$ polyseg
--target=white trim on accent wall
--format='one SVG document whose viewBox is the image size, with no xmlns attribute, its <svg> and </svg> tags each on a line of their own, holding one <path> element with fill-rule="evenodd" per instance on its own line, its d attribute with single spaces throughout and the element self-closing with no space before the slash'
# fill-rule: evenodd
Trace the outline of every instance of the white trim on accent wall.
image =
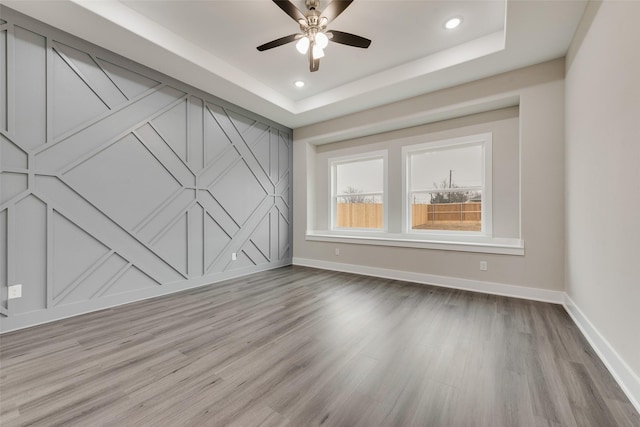
<svg viewBox="0 0 640 427">
<path fill-rule="evenodd" d="M 640 379 L 620 356 L 607 340 L 596 328 L 570 297 L 565 292 L 565 299 L 563 306 L 601 360 L 638 412 L 640 413 Z"/>
<path fill-rule="evenodd" d="M 316 268 L 371 276 L 437 286 L 511 297 L 560 304 L 564 302 L 565 292 L 498 283 L 442 276 L 373 267 L 293 257 L 293 264 L 296 265 Z"/>
</svg>

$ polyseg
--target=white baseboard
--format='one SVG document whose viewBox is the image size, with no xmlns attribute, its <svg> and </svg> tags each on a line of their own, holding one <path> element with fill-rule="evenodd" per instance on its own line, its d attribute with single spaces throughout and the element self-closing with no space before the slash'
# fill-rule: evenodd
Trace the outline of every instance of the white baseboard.
<svg viewBox="0 0 640 427">
<path fill-rule="evenodd" d="M 595 327 L 570 297 L 565 293 L 565 298 L 564 307 L 596 353 L 639 413 L 640 413 L 640 378 L 619 355 L 606 339 Z"/>
<path fill-rule="evenodd" d="M 640 379 L 632 370 L 569 297 L 565 292 L 540 289 L 497 283 L 464 279 L 372 267 L 293 257 L 293 264 L 301 266 L 351 273 L 439 286 L 444 287 L 505 296 L 553 303 L 562 304 L 572 319 L 614 378 L 639 413 L 640 411 Z"/>
<path fill-rule="evenodd" d="M 498 283 L 441 276 L 419 273 L 373 267 L 293 257 L 293 264 L 303 266 L 336 271 L 346 272 L 390 279 L 400 280 L 451 288 L 524 299 L 560 304 L 564 303 L 564 292 Z"/>
</svg>

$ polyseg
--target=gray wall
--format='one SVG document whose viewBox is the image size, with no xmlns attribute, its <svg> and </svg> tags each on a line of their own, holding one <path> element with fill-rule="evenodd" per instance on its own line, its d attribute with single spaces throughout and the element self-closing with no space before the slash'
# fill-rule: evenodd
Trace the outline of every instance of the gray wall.
<svg viewBox="0 0 640 427">
<path fill-rule="evenodd" d="M 487 282 L 531 288 L 533 292 L 540 290 L 562 292 L 564 288 L 564 62 L 559 59 L 372 109 L 294 130 L 294 179 L 297 184 L 294 189 L 294 263 L 306 264 L 333 263 L 356 266 L 359 271 L 374 268 L 480 282 Z M 507 200 L 494 201 L 495 228 L 500 237 L 521 237 L 525 244 L 525 256 L 326 242 L 306 240 L 305 231 L 326 223 L 326 187 L 316 180 L 326 180 L 326 164 L 317 164 L 319 158 L 329 157 L 334 153 L 365 148 L 369 144 L 376 149 L 385 147 L 388 141 L 401 136 L 423 134 L 426 141 L 487 132 L 493 131 L 501 140 L 496 149 L 496 163 L 494 167 L 494 185 L 509 185 L 495 191 Z M 338 135 L 350 135 L 378 122 L 411 121 L 413 117 L 439 117 L 443 111 L 451 112 L 460 111 L 460 118 L 354 139 L 350 138 L 330 146 L 313 146 L 308 141 L 320 141 Z M 519 105 L 518 117 L 501 116 L 514 110 L 504 110 L 464 117 L 470 106 L 514 101 Z M 489 261 L 489 271 L 479 271 L 480 260 Z M 339 256 L 335 256 L 335 248 L 340 248 Z"/>
<path fill-rule="evenodd" d="M 566 236 L 566 290 L 572 302 L 590 322 L 588 332 L 597 338 L 601 349 L 611 349 L 605 355 L 636 401 L 636 407 L 640 409 L 640 282 L 638 275 L 640 230 L 640 58 L 638 48 L 640 28 L 636 23 L 640 13 L 640 2 L 605 2 L 590 3 L 567 57 L 566 98 L 567 117 L 566 128 L 566 193 L 567 197 Z M 618 357 L 621 363 L 613 363 Z"/>
<path fill-rule="evenodd" d="M 0 265 L 0 330 L 4 331 L 199 285 L 291 263 L 291 181 L 292 137 L 288 129 L 19 14 L 2 7 L 0 26 Z M 23 298 L 7 300 L 7 285 L 23 284 Z"/>
</svg>

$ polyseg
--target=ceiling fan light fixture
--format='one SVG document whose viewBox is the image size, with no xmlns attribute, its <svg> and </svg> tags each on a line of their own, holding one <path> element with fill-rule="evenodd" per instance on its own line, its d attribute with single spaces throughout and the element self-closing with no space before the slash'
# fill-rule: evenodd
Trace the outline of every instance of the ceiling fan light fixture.
<svg viewBox="0 0 640 427">
<path fill-rule="evenodd" d="M 312 53 L 313 59 L 319 59 L 325 56 L 324 53 L 323 49 L 318 45 L 314 45 L 312 49 Z"/>
<path fill-rule="evenodd" d="M 315 36 L 315 41 L 316 45 L 323 49 L 327 47 L 329 40 L 325 33 L 321 32 L 317 32 Z"/>
<path fill-rule="evenodd" d="M 310 41 L 308 37 L 304 36 L 304 37 L 300 38 L 298 42 L 296 44 L 296 49 L 302 54 L 306 54 L 308 51 L 310 43 Z"/>
</svg>

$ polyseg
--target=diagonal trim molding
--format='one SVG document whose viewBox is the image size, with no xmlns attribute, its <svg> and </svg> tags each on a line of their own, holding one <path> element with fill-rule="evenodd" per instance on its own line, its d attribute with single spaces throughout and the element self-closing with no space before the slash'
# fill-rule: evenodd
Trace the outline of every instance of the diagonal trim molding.
<svg viewBox="0 0 640 427">
<path fill-rule="evenodd" d="M 358 274 L 443 287 L 504 296 L 558 304 L 562 305 L 586 339 L 638 412 L 640 412 L 640 379 L 611 345 L 607 340 L 597 329 L 569 296 L 563 291 L 555 291 L 498 283 L 480 281 L 433 275 L 395 270 L 294 257 L 293 265 Z"/>
<path fill-rule="evenodd" d="M 291 264 L 292 212 L 292 130 L 145 67 L 0 6 L 4 22 L 0 31 L 0 61 L 7 76 L 4 90 L 0 90 L 0 188 L 0 264 L 7 274 L 0 274 L 0 333 L 6 331 L 218 281 L 225 278 Z M 23 287 L 22 298 L 9 300 L 6 287 L 20 283 Z"/>
</svg>

